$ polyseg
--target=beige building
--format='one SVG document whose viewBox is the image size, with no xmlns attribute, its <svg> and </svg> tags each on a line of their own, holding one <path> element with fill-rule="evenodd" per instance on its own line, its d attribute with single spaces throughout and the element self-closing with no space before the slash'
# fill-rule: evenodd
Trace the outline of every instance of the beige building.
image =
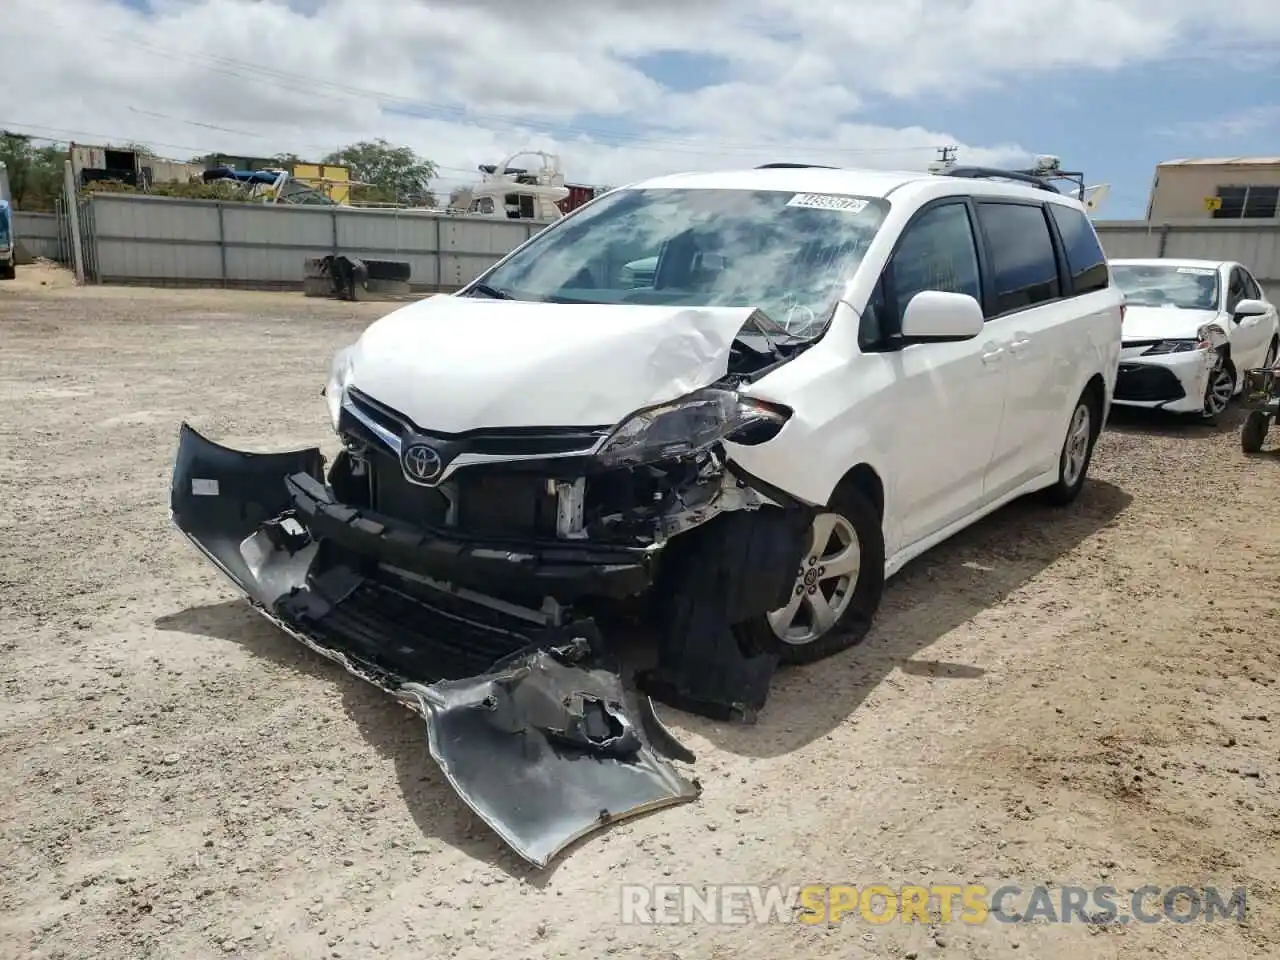
<svg viewBox="0 0 1280 960">
<path fill-rule="evenodd" d="M 1148 204 L 1147 219 L 1153 221 L 1224 219 L 1276 220 L 1280 198 L 1280 157 L 1185 159 L 1162 162 L 1157 166 Z"/>
</svg>

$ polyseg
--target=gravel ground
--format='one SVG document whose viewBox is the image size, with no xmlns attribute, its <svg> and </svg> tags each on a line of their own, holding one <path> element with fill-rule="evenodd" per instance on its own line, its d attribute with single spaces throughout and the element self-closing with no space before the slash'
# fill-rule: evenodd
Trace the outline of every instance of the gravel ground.
<svg viewBox="0 0 1280 960">
<path fill-rule="evenodd" d="M 331 353 L 388 308 L 273 294 L 74 287 L 60 270 L 30 267 L 0 290 L 0 645 L 0 777 L 9 789 L 0 821 L 0 956 L 591 957 L 943 957 L 1280 957 L 1280 646 L 1275 596 L 1280 557 L 1280 456 L 1243 457 L 1237 413 L 1216 429 L 1129 416 L 1108 425 L 1080 501 L 1062 512 L 1016 503 L 938 548 L 892 581 L 876 628 L 864 646 L 819 666 L 781 673 L 758 727 L 724 726 L 668 710 L 663 715 L 697 755 L 702 800 L 597 833 L 542 873 L 525 868 L 451 793 L 427 753 L 419 719 L 262 622 L 166 523 L 167 480 L 179 422 L 253 450 L 332 442 L 319 392 Z M 1247 887 L 1248 920 L 1205 924 L 910 924 L 621 926 L 619 883 L 935 884 L 1114 885 L 1121 893 L 1145 885 Z"/>
</svg>

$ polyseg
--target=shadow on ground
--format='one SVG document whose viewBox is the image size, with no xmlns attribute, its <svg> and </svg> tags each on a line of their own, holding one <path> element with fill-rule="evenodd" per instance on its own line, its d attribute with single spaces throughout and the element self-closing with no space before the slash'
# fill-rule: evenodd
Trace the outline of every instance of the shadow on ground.
<svg viewBox="0 0 1280 960">
<path fill-rule="evenodd" d="M 678 730 L 693 731 L 723 749 L 742 756 L 769 757 L 789 753 L 825 735 L 847 718 L 894 671 L 960 681 L 985 675 L 977 666 L 933 660 L 924 655 L 930 645 L 984 610 L 996 605 L 1116 518 L 1133 499 L 1128 493 L 1106 481 L 1089 479 L 1076 502 L 1067 508 L 1046 507 L 1030 496 L 1005 507 L 929 551 L 889 581 L 880 613 L 868 637 L 859 645 L 818 665 L 781 671 L 775 678 L 768 703 L 755 727 L 716 724 L 660 707 L 662 718 Z"/>
<path fill-rule="evenodd" d="M 1194 414 L 1173 414 L 1154 409 L 1112 406 L 1105 428 L 1107 431 L 1130 435 L 1184 437 L 1190 440 L 1240 431 L 1247 412 L 1237 403 L 1230 406 L 1212 423 L 1204 421 Z"/>
<path fill-rule="evenodd" d="M 776 678 L 768 705 L 756 726 L 719 724 L 659 706 L 665 722 L 693 732 L 737 755 L 761 757 L 788 753 L 824 735 L 849 716 L 892 671 L 963 681 L 984 675 L 977 667 L 922 658 L 921 652 L 945 634 L 1013 592 L 1115 518 L 1130 501 L 1129 495 L 1111 483 L 1090 479 L 1075 505 L 1055 510 L 1030 500 L 1013 503 L 929 552 L 890 581 L 878 622 L 865 643 L 819 665 L 782 671 Z M 544 871 L 531 868 L 507 848 L 449 787 L 428 750 L 424 722 L 387 696 L 287 636 L 253 611 L 246 601 L 237 600 L 187 609 L 156 620 L 159 629 L 230 640 L 268 661 L 341 686 L 345 710 L 373 748 L 392 760 L 406 804 L 423 834 L 538 885 L 547 882 L 563 856 Z"/>
<path fill-rule="evenodd" d="M 563 856 L 542 871 L 531 866 L 514 853 L 478 818 L 448 784 L 428 749 L 425 722 L 386 694 L 294 640 L 253 610 L 246 600 L 233 600 L 195 607 L 158 618 L 155 622 L 157 629 L 232 641 L 265 661 L 341 687 L 344 710 L 373 748 L 392 761 L 406 806 L 423 836 L 433 838 L 472 858 L 493 865 L 538 887 L 547 883 Z"/>
</svg>

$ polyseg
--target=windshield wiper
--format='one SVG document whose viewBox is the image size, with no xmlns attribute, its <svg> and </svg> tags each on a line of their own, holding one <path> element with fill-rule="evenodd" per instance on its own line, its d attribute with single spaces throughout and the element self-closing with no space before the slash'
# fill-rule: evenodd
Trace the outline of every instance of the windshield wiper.
<svg viewBox="0 0 1280 960">
<path fill-rule="evenodd" d="M 499 289 L 484 283 L 475 283 L 467 290 L 468 294 L 477 293 L 493 299 L 508 300 L 514 299 L 511 294 Z"/>
</svg>

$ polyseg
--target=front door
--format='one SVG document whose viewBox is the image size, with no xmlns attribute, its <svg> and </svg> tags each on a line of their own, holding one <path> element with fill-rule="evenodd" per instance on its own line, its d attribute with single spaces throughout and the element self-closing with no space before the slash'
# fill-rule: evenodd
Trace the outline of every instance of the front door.
<svg viewBox="0 0 1280 960">
<path fill-rule="evenodd" d="M 1262 365 L 1272 334 L 1272 329 L 1269 316 L 1247 316 L 1236 319 L 1235 310 L 1242 299 L 1257 299 L 1260 292 L 1257 287 L 1239 266 L 1233 266 L 1230 271 L 1225 302 L 1226 322 L 1229 326 L 1232 352 L 1238 375 L 1245 369 Z"/>
<path fill-rule="evenodd" d="M 875 355 L 886 383 L 881 410 L 886 422 L 876 425 L 886 434 L 897 515 L 902 518 L 896 541 L 904 549 L 970 514 L 982 504 L 984 481 L 1004 412 L 1009 355 L 1007 346 L 994 331 L 985 331 L 975 339 L 963 342 L 914 344 L 897 351 Z M 968 205 L 959 198 L 926 208 L 906 229 L 885 271 L 883 308 L 899 318 L 912 296 L 926 289 L 965 293 L 983 302 L 977 251 Z"/>
</svg>

